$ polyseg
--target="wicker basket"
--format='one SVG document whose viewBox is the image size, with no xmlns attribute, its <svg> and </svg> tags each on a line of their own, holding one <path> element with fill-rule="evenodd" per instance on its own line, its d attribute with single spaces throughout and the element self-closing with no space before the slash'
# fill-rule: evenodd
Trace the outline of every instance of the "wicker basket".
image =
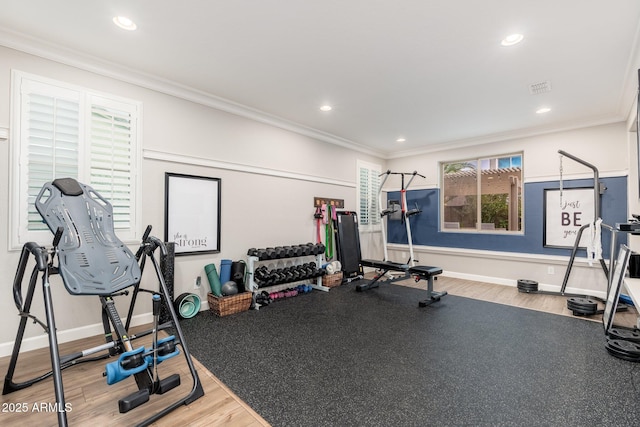
<svg viewBox="0 0 640 427">
<path fill-rule="evenodd" d="M 211 293 L 207 295 L 210 310 L 218 317 L 222 317 L 241 312 L 249 310 L 252 299 L 252 292 L 244 292 L 236 295 L 219 297 Z"/>
<path fill-rule="evenodd" d="M 342 284 L 343 274 L 342 272 L 332 274 L 323 276 L 322 281 L 323 285 L 327 287 L 334 287 L 338 286 Z"/>
</svg>

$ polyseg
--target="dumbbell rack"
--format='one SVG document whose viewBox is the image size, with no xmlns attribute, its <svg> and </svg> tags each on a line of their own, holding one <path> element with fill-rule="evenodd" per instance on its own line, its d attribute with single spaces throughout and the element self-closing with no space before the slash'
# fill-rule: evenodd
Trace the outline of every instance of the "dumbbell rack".
<svg viewBox="0 0 640 427">
<path fill-rule="evenodd" d="M 304 282 L 310 279 L 298 279 L 288 282 L 279 283 L 274 285 L 264 287 L 259 287 L 255 280 L 254 272 L 259 264 L 294 258 L 314 257 L 317 266 L 321 266 L 323 262 L 323 254 L 307 255 L 300 255 L 282 256 L 277 258 L 261 259 L 257 256 L 248 255 L 247 259 L 248 279 L 246 285 L 247 289 L 255 294 L 257 291 L 277 291 L 291 287 L 291 283 Z M 315 283 L 310 284 L 312 288 L 318 290 L 328 292 L 330 288 L 322 285 L 322 275 L 315 277 Z"/>
</svg>

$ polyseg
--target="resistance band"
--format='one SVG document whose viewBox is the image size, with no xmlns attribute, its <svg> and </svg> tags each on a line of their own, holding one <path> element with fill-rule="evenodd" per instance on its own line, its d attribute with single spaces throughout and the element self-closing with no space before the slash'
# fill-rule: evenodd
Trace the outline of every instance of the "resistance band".
<svg viewBox="0 0 640 427">
<path fill-rule="evenodd" d="M 331 205 L 327 205 L 326 208 L 325 245 L 326 249 L 325 254 L 327 260 L 331 260 L 333 256 L 333 236 L 334 232 L 333 225 L 333 216 L 335 215 L 335 211 Z"/>
<path fill-rule="evenodd" d="M 322 243 L 321 232 L 321 226 L 323 219 L 322 206 L 317 206 L 314 215 L 315 220 L 316 218 L 316 235 L 317 243 Z"/>
</svg>

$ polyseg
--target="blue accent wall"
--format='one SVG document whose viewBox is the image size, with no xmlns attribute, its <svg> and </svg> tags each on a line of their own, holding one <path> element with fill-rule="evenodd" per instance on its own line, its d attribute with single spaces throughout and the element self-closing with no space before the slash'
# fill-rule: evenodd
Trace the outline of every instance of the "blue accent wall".
<svg viewBox="0 0 640 427">
<path fill-rule="evenodd" d="M 440 189 L 407 190 L 407 205 L 409 210 L 417 205 L 423 212 L 410 217 L 413 244 L 418 245 L 538 254 L 559 255 L 570 256 L 571 249 L 544 247 L 544 189 L 559 189 L 559 181 L 524 183 L 524 234 L 499 234 L 455 232 L 443 232 L 439 230 L 440 218 Z M 600 178 L 600 182 L 607 188 L 601 199 L 601 216 L 604 223 L 613 226 L 627 221 L 627 177 L 612 177 L 608 178 Z M 408 244 L 405 225 L 399 220 L 388 220 L 387 225 L 387 239 L 389 243 Z M 593 179 L 563 181 L 563 188 L 593 187 Z M 602 248 L 604 258 L 609 257 L 610 232 L 602 229 Z M 400 200 L 400 191 L 387 193 L 387 200 Z M 618 233 L 618 243 L 627 243 L 626 233 Z M 579 250 L 578 255 L 583 257 L 587 255 L 584 250 Z"/>
</svg>

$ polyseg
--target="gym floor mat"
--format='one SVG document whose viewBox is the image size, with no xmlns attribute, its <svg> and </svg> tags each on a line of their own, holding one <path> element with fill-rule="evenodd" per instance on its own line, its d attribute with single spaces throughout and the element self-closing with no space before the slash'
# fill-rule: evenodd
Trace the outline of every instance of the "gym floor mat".
<svg viewBox="0 0 640 427">
<path fill-rule="evenodd" d="M 639 365 L 610 356 L 605 348 L 602 327 L 600 323 L 448 295 L 438 304 L 421 309 L 414 303 L 425 291 L 399 286 L 384 286 L 367 293 L 356 293 L 354 283 L 334 288 L 328 293 L 315 292 L 263 308 L 220 319 L 206 312 L 181 322 L 193 355 L 273 426 L 423 425 L 528 426 L 640 425 Z"/>
</svg>

